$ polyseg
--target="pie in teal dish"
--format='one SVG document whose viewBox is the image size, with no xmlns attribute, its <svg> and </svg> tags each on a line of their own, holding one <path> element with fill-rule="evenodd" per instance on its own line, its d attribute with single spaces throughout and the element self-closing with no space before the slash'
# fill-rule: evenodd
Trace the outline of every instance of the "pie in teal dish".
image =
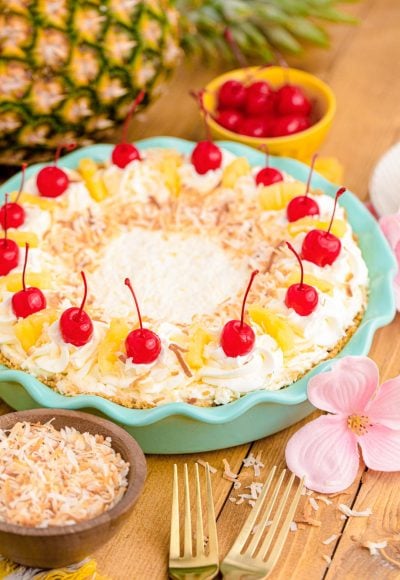
<svg viewBox="0 0 400 580">
<path fill-rule="evenodd" d="M 376 221 L 360 201 L 349 191 L 340 200 L 340 205 L 345 211 L 368 271 L 368 301 L 360 323 L 354 333 L 336 355 L 318 364 L 294 383 L 276 390 L 251 390 L 245 395 L 246 388 L 242 389 L 240 397 L 235 400 L 210 406 L 200 406 L 186 402 L 169 402 L 148 408 L 129 408 L 96 394 L 80 394 L 66 395 L 48 386 L 29 373 L 4 366 L 0 367 L 0 397 L 14 409 L 23 410 L 42 407 L 82 410 L 107 417 L 125 428 L 139 443 L 146 453 L 178 453 L 197 452 L 229 447 L 252 441 L 277 432 L 306 417 L 313 409 L 307 398 L 307 384 L 310 377 L 329 368 L 338 357 L 349 355 L 365 355 L 369 352 L 375 331 L 390 322 L 395 314 L 393 281 L 396 271 L 395 259 Z M 98 163 L 110 160 L 113 145 L 98 144 L 75 151 L 60 159 L 60 166 L 74 170 L 82 159 L 91 159 Z M 191 142 L 167 137 L 157 137 L 135 143 L 139 150 L 173 150 L 185 155 L 190 154 L 195 144 Z M 251 148 L 237 143 L 221 141 L 217 143 L 228 154 L 245 159 L 251 167 L 264 166 L 265 158 L 263 154 Z M 270 165 L 305 184 L 310 168 L 295 160 L 271 156 Z M 318 174 L 313 175 L 312 187 L 331 197 L 335 196 L 337 187 Z M 18 190 L 21 176 L 17 174 L 0 188 L 1 200 L 7 192 Z M 34 176 L 43 165 L 35 165 L 27 168 L 27 177 Z M 293 261 L 293 280 L 297 281 L 297 262 Z M 256 368 L 250 381 L 261 379 Z M 243 282 L 243 295 L 247 278 Z M 240 314 L 240 303 L 236 306 Z M 318 322 L 314 331 L 318 332 Z M 218 290 L 216 281 L 214 291 Z"/>
</svg>

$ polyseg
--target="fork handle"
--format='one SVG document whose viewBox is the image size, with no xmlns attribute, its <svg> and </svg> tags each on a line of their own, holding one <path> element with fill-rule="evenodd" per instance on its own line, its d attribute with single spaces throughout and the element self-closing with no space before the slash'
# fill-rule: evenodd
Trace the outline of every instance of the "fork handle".
<svg viewBox="0 0 400 580">
<path fill-rule="evenodd" d="M 169 577 L 173 580 L 211 580 L 217 576 L 218 572 L 218 567 L 212 571 L 186 572 L 176 570 L 178 571 L 173 571 L 169 570 Z"/>
<path fill-rule="evenodd" d="M 226 580 L 262 580 L 267 577 L 265 576 L 261 576 L 258 574 L 244 571 L 236 570 L 231 570 L 223 574 L 223 579 Z"/>
</svg>

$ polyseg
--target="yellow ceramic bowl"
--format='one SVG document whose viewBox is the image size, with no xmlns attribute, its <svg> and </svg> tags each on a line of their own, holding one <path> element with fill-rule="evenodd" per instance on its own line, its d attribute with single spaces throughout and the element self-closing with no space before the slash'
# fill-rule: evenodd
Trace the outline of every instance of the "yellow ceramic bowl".
<svg viewBox="0 0 400 580">
<path fill-rule="evenodd" d="M 266 68 L 254 67 L 243 68 L 230 71 L 213 79 L 206 87 L 204 98 L 204 107 L 210 114 L 208 122 L 214 136 L 220 139 L 235 141 L 257 148 L 267 144 L 270 154 L 307 160 L 318 150 L 326 137 L 331 126 L 336 109 L 336 100 L 334 94 L 328 85 L 312 74 L 293 68 L 284 69 L 281 67 L 274 66 Z M 298 85 L 313 102 L 315 115 L 318 120 L 308 129 L 293 135 L 273 138 L 256 138 L 232 132 L 219 125 L 213 118 L 216 110 L 218 89 L 227 80 L 234 79 L 249 83 L 249 77 L 251 81 L 260 80 L 266 80 L 273 88 L 278 88 L 287 82 L 287 77 L 291 83 Z"/>
</svg>

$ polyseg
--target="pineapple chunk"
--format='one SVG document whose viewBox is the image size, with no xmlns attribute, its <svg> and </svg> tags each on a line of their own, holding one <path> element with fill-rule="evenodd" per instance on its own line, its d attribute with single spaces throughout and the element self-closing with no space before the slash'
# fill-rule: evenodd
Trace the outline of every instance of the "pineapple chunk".
<svg viewBox="0 0 400 580">
<path fill-rule="evenodd" d="M 42 334 L 45 324 L 50 325 L 55 322 L 58 316 L 56 309 L 46 309 L 30 315 L 26 318 L 22 318 L 18 320 L 14 327 L 15 333 L 23 349 L 27 352 L 36 344 Z"/>
<path fill-rule="evenodd" d="M 31 248 L 35 248 L 39 246 L 39 239 L 36 233 L 17 230 L 8 230 L 8 238 L 16 242 L 17 246 L 24 247 L 27 242 Z"/>
<path fill-rule="evenodd" d="M 101 174 L 95 161 L 88 158 L 82 158 L 79 163 L 78 170 L 82 177 L 88 190 L 90 195 L 95 201 L 100 202 L 109 196 Z"/>
<path fill-rule="evenodd" d="M 21 193 L 19 200 L 20 205 L 33 205 L 38 207 L 43 210 L 50 211 L 54 209 L 55 205 L 54 201 L 52 201 L 47 198 L 41 197 L 41 196 L 28 193 Z M 13 201 L 17 198 L 18 192 L 13 192 L 10 197 L 11 201 Z"/>
<path fill-rule="evenodd" d="M 263 209 L 268 211 L 271 210 L 280 210 L 286 208 L 291 199 L 297 196 L 304 195 L 305 191 L 305 184 L 298 181 L 292 182 L 280 182 L 267 186 L 261 188 L 260 193 L 260 203 Z"/>
<path fill-rule="evenodd" d="M 291 236 L 295 236 L 300 233 L 307 232 L 312 229 L 328 230 L 329 225 L 329 221 L 325 221 L 317 219 L 312 218 L 307 216 L 298 220 L 294 222 L 289 223 L 287 227 L 288 231 Z M 340 238 L 344 236 L 347 226 L 345 221 L 340 219 L 334 219 L 331 230 L 331 233 Z"/>
<path fill-rule="evenodd" d="M 36 287 L 42 289 L 47 289 L 51 288 L 51 277 L 50 272 L 42 272 L 38 273 L 32 272 L 27 272 L 26 277 L 26 285 Z M 5 288 L 8 292 L 19 292 L 22 288 L 22 277 L 20 273 L 12 273 L 7 275 L 0 278 L 0 286 Z"/>
<path fill-rule="evenodd" d="M 204 361 L 203 357 L 204 347 L 213 339 L 212 335 L 199 326 L 194 331 L 190 338 L 189 346 L 187 355 L 186 359 L 191 368 L 195 369 L 199 369 L 204 365 Z"/>
<path fill-rule="evenodd" d="M 182 162 L 180 157 L 167 156 L 161 160 L 157 164 L 157 168 L 162 175 L 164 181 L 172 196 L 177 197 L 179 196 L 181 188 L 181 178 L 179 172 L 179 167 Z"/>
<path fill-rule="evenodd" d="M 110 326 L 105 336 L 99 345 L 98 354 L 98 360 L 99 368 L 102 374 L 107 374 L 112 373 L 114 366 L 118 359 L 117 353 L 123 351 L 122 343 L 129 333 L 131 329 L 125 321 L 124 319 L 119 318 L 115 318 L 110 321 Z"/>
<path fill-rule="evenodd" d="M 310 274 L 304 274 L 304 283 L 312 286 L 319 289 L 321 292 L 326 293 L 332 295 L 333 293 L 333 284 L 327 281 L 317 277 Z M 292 272 L 285 281 L 285 285 L 288 287 L 289 286 L 300 282 L 300 277 L 299 273 Z"/>
<path fill-rule="evenodd" d="M 224 168 L 222 178 L 222 188 L 234 188 L 235 185 L 238 179 L 241 177 L 249 174 L 251 170 L 249 163 L 246 158 L 239 157 L 235 159 Z"/>
<path fill-rule="evenodd" d="M 291 351 L 294 347 L 296 335 L 302 335 L 301 329 L 292 323 L 289 322 L 267 308 L 264 308 L 258 305 L 252 305 L 248 307 L 248 312 L 251 319 L 262 328 L 262 330 L 274 338 L 284 353 Z"/>
</svg>

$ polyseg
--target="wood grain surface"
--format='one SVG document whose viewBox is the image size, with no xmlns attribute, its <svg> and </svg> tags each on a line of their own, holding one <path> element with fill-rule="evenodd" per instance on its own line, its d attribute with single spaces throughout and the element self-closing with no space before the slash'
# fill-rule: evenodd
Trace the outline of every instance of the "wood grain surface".
<svg viewBox="0 0 400 580">
<path fill-rule="evenodd" d="M 290 62 L 317 74 L 331 85 L 338 98 L 338 110 L 332 131 L 321 153 L 336 156 L 345 166 L 345 184 L 363 200 L 368 196 L 368 180 L 373 166 L 384 151 L 400 138 L 400 0 L 366 0 L 345 8 L 360 18 L 359 27 L 332 27 L 333 45 L 329 52 L 311 50 L 300 60 Z M 358 478 L 346 495 L 334 498 L 331 506 L 319 501 L 319 510 L 311 514 L 322 522 L 321 527 L 307 525 L 290 535 L 280 562 L 271 576 L 271 580 L 330 580 L 357 579 L 376 580 L 400 578 L 400 474 L 369 473 L 361 467 Z M 184 463 L 193 464 L 199 455 L 186 456 L 148 456 L 148 477 L 144 492 L 128 522 L 114 539 L 95 554 L 100 571 L 114 580 L 164 580 L 167 576 L 170 506 L 173 463 L 177 463 L 181 471 Z M 263 481 L 272 465 L 284 466 L 284 451 L 287 440 L 302 424 L 255 443 L 221 451 L 201 454 L 201 458 L 220 470 L 212 476 L 222 557 L 229 548 L 250 508 L 247 504 L 235 505 L 227 499 L 234 493 L 230 482 L 222 478 L 222 459 L 227 458 L 234 472 L 241 471 L 240 480 L 246 481 L 248 470 L 242 468 L 242 460 L 251 452 L 261 452 L 265 466 L 259 479 Z M 199 89 L 219 71 L 198 64 L 182 66 L 168 86 L 164 97 L 134 123 L 131 134 L 132 139 L 161 135 L 171 135 L 196 140 L 202 136 L 202 127 L 193 101 L 187 96 L 189 89 Z M 370 355 L 380 367 L 382 381 L 400 373 L 400 316 L 393 323 L 377 332 Z M 374 513 L 371 517 L 342 519 L 337 506 L 338 501 L 359 510 L 370 507 Z M 388 539 L 387 555 L 393 562 L 388 561 L 383 554 L 371 556 L 361 543 Z M 321 542 L 336 533 L 338 538 L 327 546 Z M 304 497 L 299 512 L 309 507 Z M 333 558 L 329 566 L 323 555 Z M 6 412 L 6 406 L 0 404 L 0 412 Z"/>
</svg>

